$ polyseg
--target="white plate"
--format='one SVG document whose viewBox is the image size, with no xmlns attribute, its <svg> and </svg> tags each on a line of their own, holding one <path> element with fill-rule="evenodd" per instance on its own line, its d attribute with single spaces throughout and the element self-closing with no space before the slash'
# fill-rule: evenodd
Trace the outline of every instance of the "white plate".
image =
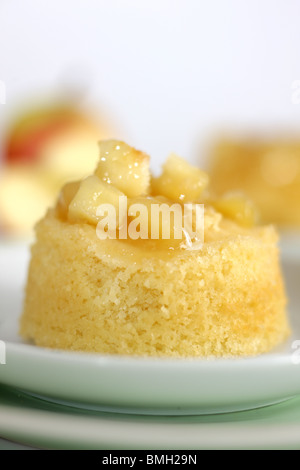
<svg viewBox="0 0 300 470">
<path fill-rule="evenodd" d="M 294 350 L 292 346 L 295 340 L 300 340 L 300 320 L 299 311 L 300 291 L 298 287 L 299 281 L 299 264 L 284 262 L 284 268 L 290 296 L 290 312 L 293 330 L 293 334 L 281 349 L 258 357 L 232 360 L 170 360 L 115 357 L 55 351 L 24 344 L 18 336 L 18 318 L 21 311 L 24 282 L 28 259 L 27 247 L 6 244 L 0 248 L 1 271 L 0 290 L 0 339 L 6 343 L 6 364 L 0 366 L 0 382 L 57 402 L 90 409 L 112 410 L 120 412 L 148 414 L 207 414 L 249 409 L 282 401 L 300 393 L 300 368 L 298 351 L 300 347 Z"/>
<path fill-rule="evenodd" d="M 147 452 L 150 456 L 158 449 L 166 449 L 168 455 L 177 454 L 169 450 L 184 449 L 190 450 L 225 449 L 300 449 L 300 396 L 280 404 L 249 411 L 206 416 L 145 416 L 91 412 L 53 404 L 27 396 L 12 389 L 0 386 L 0 436 L 10 441 L 0 442 L 0 448 L 13 448 L 17 443 L 35 448 L 52 449 L 89 449 L 118 450 L 122 449 L 147 450 L 155 449 L 153 453 Z"/>
<path fill-rule="evenodd" d="M 294 262 L 300 263 L 300 231 L 286 231 L 281 234 L 280 241 L 280 246 L 282 257 L 282 259 L 288 262 Z"/>
</svg>

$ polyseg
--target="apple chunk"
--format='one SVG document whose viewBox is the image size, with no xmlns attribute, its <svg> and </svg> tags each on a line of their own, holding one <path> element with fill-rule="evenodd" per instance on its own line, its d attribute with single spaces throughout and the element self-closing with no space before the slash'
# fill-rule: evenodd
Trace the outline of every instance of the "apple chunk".
<svg viewBox="0 0 300 470">
<path fill-rule="evenodd" d="M 162 195 L 174 201 L 185 202 L 197 202 L 201 195 L 208 185 L 209 179 L 207 174 L 198 168 L 191 165 L 176 154 L 171 154 L 164 165 L 162 174 L 158 177 L 151 180 L 151 190 L 153 195 Z"/>
<path fill-rule="evenodd" d="M 150 181 L 149 156 L 143 152 L 137 150 L 123 142 L 115 140 L 106 140 L 99 143 L 100 151 L 100 159 L 95 172 L 96 176 L 104 182 L 113 185 L 129 197 L 135 197 L 148 194 Z"/>
<path fill-rule="evenodd" d="M 258 223 L 259 219 L 259 214 L 253 202 L 243 195 L 243 194 L 231 192 L 226 194 L 221 198 L 211 201 L 212 206 L 225 217 L 235 221 L 242 226 L 250 228 L 254 226 Z"/>
<path fill-rule="evenodd" d="M 67 217 L 69 207 L 70 203 L 75 196 L 80 186 L 80 181 L 75 181 L 77 182 L 70 182 L 65 184 L 60 192 L 56 206 L 57 211 L 59 216 L 64 218 Z"/>
<path fill-rule="evenodd" d="M 120 196 L 124 196 L 124 193 L 123 193 L 114 187 L 103 182 L 96 176 L 92 175 L 82 181 L 78 190 L 74 197 L 69 204 L 68 217 L 71 222 L 81 222 L 96 225 L 101 218 L 101 215 L 97 215 L 99 206 L 105 204 L 109 204 L 115 208 L 116 214 L 116 226 L 118 226 L 119 218 L 119 206 Z"/>
</svg>

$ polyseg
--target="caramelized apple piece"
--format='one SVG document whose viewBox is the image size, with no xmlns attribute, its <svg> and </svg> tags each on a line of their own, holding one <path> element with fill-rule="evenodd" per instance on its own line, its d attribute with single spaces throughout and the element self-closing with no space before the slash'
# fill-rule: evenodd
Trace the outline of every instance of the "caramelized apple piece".
<svg viewBox="0 0 300 470">
<path fill-rule="evenodd" d="M 60 217 L 65 218 L 67 217 L 69 207 L 70 203 L 75 196 L 80 186 L 80 181 L 75 181 L 77 182 L 71 182 L 64 185 L 60 193 L 57 203 L 56 208 Z"/>
<path fill-rule="evenodd" d="M 250 228 L 257 224 L 258 220 L 258 212 L 254 204 L 247 198 L 243 195 L 238 193 L 228 193 L 221 198 L 216 200 L 212 201 L 212 206 L 219 212 L 224 216 L 237 222 L 239 225 Z"/>
<path fill-rule="evenodd" d="M 95 172 L 96 176 L 104 182 L 113 185 L 129 197 L 136 197 L 142 195 L 147 195 L 150 182 L 149 159 L 148 155 L 131 147 L 123 142 L 114 140 L 100 141 L 100 160 Z"/>
<path fill-rule="evenodd" d="M 134 231 L 137 224 L 139 224 L 140 238 L 147 239 L 149 238 L 162 240 L 181 239 L 182 237 L 182 220 L 183 214 L 182 207 L 179 203 L 175 203 L 165 198 L 148 196 L 150 197 L 142 197 L 131 200 L 128 208 L 129 224 L 129 235 L 132 239 L 131 226 L 133 225 Z"/>
<path fill-rule="evenodd" d="M 151 190 L 153 195 L 163 195 L 175 201 L 186 202 L 198 202 L 201 195 L 208 185 L 209 179 L 207 174 L 198 168 L 191 165 L 183 159 L 175 154 L 171 154 L 164 165 L 162 174 L 157 178 L 153 178 L 151 182 Z"/>
<path fill-rule="evenodd" d="M 82 222 L 89 223 L 96 226 L 101 218 L 101 215 L 97 215 L 97 211 L 100 205 L 107 204 L 114 206 L 116 213 L 116 228 L 119 223 L 119 198 L 124 195 L 123 193 L 114 187 L 103 182 L 96 176 L 92 175 L 82 181 L 78 190 L 71 202 L 69 206 L 68 217 L 71 222 Z"/>
</svg>

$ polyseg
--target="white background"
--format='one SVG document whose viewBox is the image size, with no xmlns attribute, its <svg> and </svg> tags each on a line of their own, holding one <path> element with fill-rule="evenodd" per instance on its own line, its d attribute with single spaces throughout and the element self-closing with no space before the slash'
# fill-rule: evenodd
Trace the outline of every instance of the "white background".
<svg viewBox="0 0 300 470">
<path fill-rule="evenodd" d="M 295 0 L 5 0 L 0 1 L 0 79 L 6 83 L 6 105 L 0 105 L 0 121 L 2 129 L 15 106 L 36 94 L 50 92 L 67 83 L 85 87 L 85 99 L 107 113 L 118 125 L 118 137 L 152 154 L 154 165 L 160 163 L 171 150 L 191 160 L 199 159 L 199 147 L 204 152 L 205 146 L 215 134 L 224 129 L 254 131 L 283 128 L 297 130 L 300 123 L 300 104 L 292 104 L 292 83 L 300 78 L 300 1 Z"/>
</svg>

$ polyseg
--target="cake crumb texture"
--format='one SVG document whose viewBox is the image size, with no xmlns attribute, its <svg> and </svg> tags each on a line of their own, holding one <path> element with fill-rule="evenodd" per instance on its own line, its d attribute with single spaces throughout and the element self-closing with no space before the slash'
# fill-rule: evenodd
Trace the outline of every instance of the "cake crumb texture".
<svg viewBox="0 0 300 470">
<path fill-rule="evenodd" d="M 40 346 L 68 350 L 137 356 L 168 357 L 216 357 L 251 356 L 269 351 L 284 340 L 289 335 L 289 326 L 286 314 L 286 295 L 280 268 L 276 230 L 271 226 L 254 228 L 248 233 L 234 234 L 225 238 L 207 243 L 198 251 L 176 250 L 172 256 L 151 256 L 142 249 L 131 249 L 129 245 L 117 240 L 101 241 L 97 238 L 95 228 L 87 224 L 71 224 L 57 217 L 52 208 L 36 227 L 36 241 L 33 247 L 27 282 L 24 311 L 21 319 L 20 332 L 22 336 Z"/>
</svg>

